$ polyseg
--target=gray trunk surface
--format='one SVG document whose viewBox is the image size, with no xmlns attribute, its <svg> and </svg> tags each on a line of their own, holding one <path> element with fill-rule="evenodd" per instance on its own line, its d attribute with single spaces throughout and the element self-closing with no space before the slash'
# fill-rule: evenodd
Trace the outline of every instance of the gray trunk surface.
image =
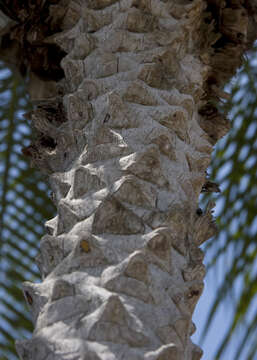
<svg viewBox="0 0 257 360">
<path fill-rule="evenodd" d="M 241 63 L 242 54 L 256 37 L 256 2 L 233 0 L 222 1 L 216 0 L 63 0 L 42 2 L 28 11 L 30 26 L 21 28 L 22 37 L 10 25 L 4 36 L 16 42 L 16 66 L 22 53 L 30 70 L 30 95 L 37 107 L 29 115 L 38 134 L 34 143 L 23 151 L 35 164 L 48 174 L 58 212 L 57 216 L 46 223 L 47 234 L 41 240 L 41 250 L 37 260 L 43 280 L 40 284 L 24 283 L 24 293 L 32 313 L 35 327 L 32 339 L 16 343 L 21 360 L 199 360 L 203 352 L 189 339 L 196 328 L 191 320 L 194 308 L 203 288 L 204 269 L 202 252 L 198 247 L 214 234 L 216 229 L 211 215 L 212 203 L 202 212 L 198 205 L 199 194 L 203 191 L 216 191 L 217 187 L 206 180 L 206 169 L 210 163 L 212 148 L 218 139 L 225 135 L 229 127 L 226 117 L 219 113 L 215 104 L 220 98 L 227 97 L 222 88 Z M 4 56 L 11 61 L 11 49 L 3 49 Z M 31 48 L 25 53 L 24 37 Z"/>
</svg>

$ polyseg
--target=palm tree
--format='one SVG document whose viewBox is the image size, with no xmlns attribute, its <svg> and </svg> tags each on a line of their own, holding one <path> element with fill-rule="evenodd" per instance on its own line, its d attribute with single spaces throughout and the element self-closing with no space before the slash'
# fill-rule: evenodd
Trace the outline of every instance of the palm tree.
<svg viewBox="0 0 257 360">
<path fill-rule="evenodd" d="M 254 302 L 257 291 L 256 284 L 256 275 L 255 271 L 257 255 L 255 238 L 257 230 L 256 211 L 257 203 L 256 190 L 256 145 L 257 125 L 256 116 L 257 102 L 256 81 L 257 77 L 256 66 L 256 43 L 252 52 L 248 53 L 242 68 L 230 85 L 231 98 L 227 103 L 222 105 L 230 114 L 232 129 L 216 146 L 212 165 L 210 169 L 210 180 L 219 183 L 221 191 L 217 196 L 217 206 L 220 210 L 217 219 L 219 231 L 218 237 L 205 243 L 205 251 L 212 254 L 210 261 L 207 265 L 207 270 L 214 273 L 217 284 L 217 272 L 223 280 L 214 290 L 215 298 L 209 314 L 206 318 L 206 325 L 203 331 L 203 336 L 205 336 L 220 305 L 226 305 L 233 310 L 233 316 L 228 324 L 227 331 L 217 351 L 215 359 L 219 359 L 226 355 L 225 350 L 230 347 L 232 340 L 236 337 L 234 344 L 236 343 L 234 360 L 242 358 L 249 360 L 254 359 L 257 353 L 256 322 L 257 314 Z M 209 197 L 206 192 L 205 202 Z"/>
<path fill-rule="evenodd" d="M 32 313 L 35 329 L 32 339 L 17 343 L 18 354 L 25 359 L 65 358 L 80 359 L 199 359 L 202 351 L 191 343 L 190 336 L 195 330 L 190 318 L 202 290 L 204 271 L 201 250 L 197 247 L 216 232 L 211 213 L 212 203 L 203 212 L 197 205 L 200 192 L 210 185 L 206 180 L 205 171 L 209 163 L 212 147 L 228 130 L 227 118 L 218 112 L 216 103 L 219 97 L 228 97 L 221 89 L 241 63 L 242 54 L 255 38 L 254 8 L 247 2 L 229 1 L 225 8 L 217 1 L 206 1 L 89 0 L 32 3 L 1 2 L 2 10 L 16 22 L 4 28 L 2 43 L 5 59 L 14 60 L 22 73 L 30 67 L 30 94 L 37 108 L 27 115 L 32 120 L 37 136 L 33 144 L 24 149 L 24 153 L 49 176 L 59 214 L 46 225 L 48 233 L 41 241 L 41 253 L 37 260 L 43 280 L 42 284 L 24 283 L 24 293 Z"/>
</svg>

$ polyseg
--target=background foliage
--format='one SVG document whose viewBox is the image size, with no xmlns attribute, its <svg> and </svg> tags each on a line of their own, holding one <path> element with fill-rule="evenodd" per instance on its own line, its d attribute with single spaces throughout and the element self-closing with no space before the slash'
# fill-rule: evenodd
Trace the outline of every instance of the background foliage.
<svg viewBox="0 0 257 360">
<path fill-rule="evenodd" d="M 231 298 L 234 309 L 234 317 L 226 337 L 217 352 L 216 359 L 220 359 L 232 336 L 236 336 L 238 327 L 243 327 L 244 331 L 239 343 L 235 360 L 241 358 L 241 353 L 247 346 L 247 360 L 254 359 L 257 353 L 256 329 L 257 325 L 257 311 L 252 305 L 256 298 L 257 289 L 256 272 L 257 265 L 256 258 L 257 247 L 254 241 L 257 230 L 256 201 L 257 197 L 256 179 L 257 123 L 256 119 L 257 111 L 257 63 L 255 50 L 246 60 L 236 79 L 229 86 L 232 93 L 231 101 L 223 105 L 229 112 L 232 123 L 232 129 L 229 135 L 219 142 L 214 153 L 212 166 L 209 170 L 211 179 L 219 183 L 222 191 L 217 198 L 217 221 L 221 230 L 219 236 L 206 244 L 205 250 L 213 253 L 212 262 L 207 266 L 211 270 L 220 267 L 223 278 L 222 284 L 217 292 L 217 296 L 206 322 L 205 334 L 210 326 L 215 313 L 220 305 L 228 299 L 231 307 Z M 0 359 L 17 359 L 14 346 L 14 339 L 30 336 L 32 327 L 21 289 L 21 285 L 24 280 L 39 281 L 39 274 L 35 262 L 39 241 L 44 232 L 43 225 L 46 219 L 53 217 L 55 211 L 48 195 L 49 191 L 47 183 L 38 172 L 30 168 L 27 159 L 22 155 L 21 148 L 28 145 L 31 135 L 30 124 L 22 116 L 30 107 L 23 82 L 0 62 L 0 235 L 1 260 L 0 265 L 0 299 Z"/>
<path fill-rule="evenodd" d="M 209 170 L 210 178 L 220 185 L 221 193 L 216 197 L 217 213 L 217 222 L 220 230 L 219 235 L 208 242 L 205 247 L 205 251 L 212 253 L 211 261 L 206 268 L 217 273 L 217 266 L 221 271 L 223 280 L 216 293 L 216 297 L 206 321 L 206 325 L 203 334 L 207 333 L 218 307 L 225 302 L 227 306 L 233 307 L 234 317 L 224 338 L 217 352 L 215 360 L 224 358 L 225 350 L 233 336 L 239 338 L 238 332 L 240 328 L 240 335 L 234 359 L 256 359 L 257 353 L 257 310 L 256 306 L 257 288 L 257 244 L 255 240 L 257 232 L 257 186 L 256 182 L 257 170 L 257 60 L 257 45 L 253 52 L 248 55 L 242 68 L 227 87 L 227 91 L 231 92 L 231 99 L 221 106 L 221 110 L 228 111 L 231 122 L 231 129 L 228 135 L 217 144 L 213 157 L 212 165 Z M 205 196 L 203 202 L 207 201 L 209 197 Z"/>
<path fill-rule="evenodd" d="M 44 234 L 43 223 L 53 216 L 55 210 L 48 196 L 48 186 L 40 174 L 29 166 L 28 159 L 23 156 L 21 149 L 30 144 L 31 131 L 29 122 L 21 115 L 31 109 L 23 81 L 2 63 L 0 61 L 0 253 L 1 257 L 0 266 L 0 359 L 17 359 L 13 340 L 30 336 L 32 329 L 30 317 L 21 289 L 22 281 L 39 281 L 39 272 L 35 264 L 35 257 L 38 251 L 39 238 Z"/>
</svg>

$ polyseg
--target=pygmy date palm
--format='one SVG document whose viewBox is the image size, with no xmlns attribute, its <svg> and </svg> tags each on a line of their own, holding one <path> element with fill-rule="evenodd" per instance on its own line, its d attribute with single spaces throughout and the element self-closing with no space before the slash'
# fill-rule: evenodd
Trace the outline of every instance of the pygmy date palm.
<svg viewBox="0 0 257 360">
<path fill-rule="evenodd" d="M 203 287 L 204 267 L 202 263 L 203 255 L 198 246 L 215 233 L 216 228 L 211 215 L 212 203 L 203 211 L 198 208 L 198 195 L 209 187 L 205 171 L 209 164 L 213 145 L 228 131 L 229 123 L 224 114 L 219 113 L 217 105 L 218 100 L 229 96 L 221 89 L 241 64 L 243 54 L 256 38 L 256 21 L 257 9 L 254 1 L 244 0 L 119 0 L 43 0 L 18 2 L 6 0 L 1 2 L 1 8 L 10 19 L 2 30 L 1 53 L 5 60 L 14 62 L 21 73 L 29 72 L 30 80 L 29 91 L 36 108 L 27 114 L 37 135 L 33 143 L 22 151 L 49 176 L 58 215 L 46 224 L 47 234 L 41 239 L 41 250 L 37 261 L 43 280 L 40 284 L 24 283 L 24 294 L 31 310 L 35 327 L 32 339 L 16 343 L 20 358 L 42 360 L 63 359 L 196 360 L 201 358 L 201 350 L 191 342 L 190 337 L 195 330 L 190 318 Z"/>
</svg>

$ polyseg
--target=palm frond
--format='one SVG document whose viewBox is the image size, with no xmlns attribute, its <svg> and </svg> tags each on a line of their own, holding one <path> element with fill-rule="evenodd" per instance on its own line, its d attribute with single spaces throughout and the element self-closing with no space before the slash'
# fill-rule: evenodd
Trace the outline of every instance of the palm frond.
<svg viewBox="0 0 257 360">
<path fill-rule="evenodd" d="M 256 277 L 257 245 L 255 240 L 257 232 L 257 186 L 256 182 L 257 168 L 257 77 L 256 66 L 253 62 L 257 51 L 256 47 L 253 55 L 249 55 L 231 88 L 231 100 L 222 108 L 229 112 L 232 123 L 232 131 L 217 145 L 210 170 L 210 179 L 220 185 L 222 192 L 216 197 L 217 209 L 217 220 L 220 230 L 220 235 L 215 239 L 211 239 L 206 245 L 205 250 L 211 253 L 211 259 L 207 267 L 209 271 L 217 271 L 216 267 L 221 265 L 219 259 L 223 259 L 223 282 L 218 289 L 204 328 L 202 333 L 204 338 L 220 305 L 225 302 L 233 307 L 234 317 L 220 346 L 217 351 L 215 359 L 221 359 L 234 336 L 239 336 L 238 331 L 245 333 L 235 352 L 235 359 L 245 351 L 246 347 L 252 350 L 248 351 L 247 360 L 256 356 L 257 345 L 256 330 L 256 320 L 257 312 L 253 310 L 253 300 L 257 295 Z M 233 295 L 237 284 L 236 296 Z M 202 200 L 207 202 L 207 196 Z M 255 313 L 249 316 L 250 311 Z"/>
<path fill-rule="evenodd" d="M 0 343 L 1 355 L 11 360 L 17 358 L 14 344 L 14 340 L 30 334 L 32 330 L 31 321 L 21 289 L 22 282 L 26 280 L 39 281 L 39 272 L 35 264 L 35 256 L 38 250 L 39 240 L 44 232 L 43 224 L 48 219 L 54 216 L 55 209 L 48 196 L 48 186 L 40 174 L 29 166 L 28 162 L 21 151 L 22 147 L 26 146 L 30 143 L 31 132 L 29 124 L 22 115 L 31 109 L 25 89 L 24 83 L 11 72 L 4 64 L 0 62 L 0 249 L 1 253 L 0 272 L 0 294 L 2 301 L 0 307 L 0 316 L 1 320 L 0 331 Z"/>
</svg>

